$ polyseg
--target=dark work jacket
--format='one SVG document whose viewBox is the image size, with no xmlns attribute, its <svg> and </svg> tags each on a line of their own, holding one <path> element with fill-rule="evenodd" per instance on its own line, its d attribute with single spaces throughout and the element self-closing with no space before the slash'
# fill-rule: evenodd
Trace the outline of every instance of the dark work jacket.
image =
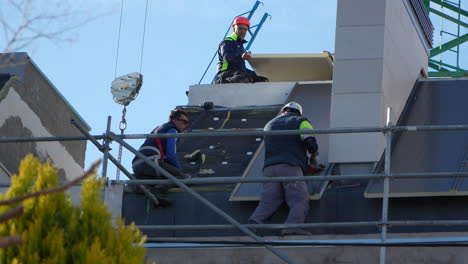
<svg viewBox="0 0 468 264">
<path fill-rule="evenodd" d="M 228 70 L 235 70 L 244 71 L 248 69 L 246 69 L 245 60 L 242 59 L 241 56 L 246 51 L 243 45 L 248 42 L 240 39 L 237 34 L 234 33 L 230 36 L 225 38 L 220 44 L 218 50 L 218 64 L 217 62 L 218 69 L 218 73 Z"/>
<path fill-rule="evenodd" d="M 139 152 L 143 154 L 148 157 L 151 157 L 155 155 L 160 154 L 150 148 L 143 148 L 146 147 L 153 147 L 159 149 L 156 138 L 147 138 L 141 146 L 139 150 Z M 156 133 L 158 134 L 163 133 L 167 133 L 167 131 L 171 129 L 175 129 L 179 132 L 177 128 L 173 122 L 169 121 L 170 122 L 165 123 L 156 129 L 155 129 L 150 133 L 152 134 Z M 166 155 L 167 151 L 165 150 L 167 150 L 166 145 L 167 147 L 167 138 L 160 138 L 161 143 L 163 150 L 164 155 Z M 132 163 L 139 158 L 135 156 L 132 162 Z"/>
<path fill-rule="evenodd" d="M 288 164 L 292 166 L 300 166 L 305 173 L 307 166 L 307 151 L 306 144 L 301 139 L 300 135 L 276 135 L 274 136 L 265 136 L 264 145 L 265 143 L 265 158 L 264 167 L 266 167 L 277 164 Z M 265 131 L 274 130 L 294 130 L 299 129 L 300 123 L 307 120 L 307 118 L 303 117 L 298 114 L 290 112 L 277 117 L 268 122 L 264 128 Z"/>
</svg>

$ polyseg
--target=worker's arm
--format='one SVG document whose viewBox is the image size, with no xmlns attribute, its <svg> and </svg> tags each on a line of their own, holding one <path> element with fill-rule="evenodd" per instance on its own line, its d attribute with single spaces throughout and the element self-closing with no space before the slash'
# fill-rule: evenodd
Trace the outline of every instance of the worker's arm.
<svg viewBox="0 0 468 264">
<path fill-rule="evenodd" d="M 318 146 L 315 137 L 311 134 L 301 134 L 300 136 L 306 147 L 308 152 L 312 154 L 313 154 L 317 153 L 318 149 Z M 310 122 L 306 120 L 305 120 L 301 122 L 299 128 L 301 130 L 312 130 L 314 129 Z"/>
<path fill-rule="evenodd" d="M 166 158 L 168 163 L 179 169 L 181 169 L 181 166 L 178 160 L 176 153 L 176 148 L 177 138 L 167 138 L 166 141 Z M 168 130 L 167 133 L 177 133 L 177 130 L 173 128 L 172 128 Z"/>
<path fill-rule="evenodd" d="M 244 49 L 240 49 L 236 46 L 239 45 L 234 41 L 223 41 L 220 46 L 220 51 L 223 58 L 223 60 L 227 61 L 228 63 L 232 62 L 236 60 L 242 59 L 242 55 L 245 51 Z"/>
</svg>

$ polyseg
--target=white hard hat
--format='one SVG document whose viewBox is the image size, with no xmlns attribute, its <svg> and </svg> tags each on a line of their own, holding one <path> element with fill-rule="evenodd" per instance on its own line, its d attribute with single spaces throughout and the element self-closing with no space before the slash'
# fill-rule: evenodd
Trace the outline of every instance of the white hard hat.
<svg viewBox="0 0 468 264">
<path fill-rule="evenodd" d="M 292 101 L 283 106 L 283 109 L 282 107 L 281 111 L 285 111 L 284 110 L 289 108 L 290 109 L 294 109 L 298 111 L 302 116 L 302 107 L 299 103 Z"/>
</svg>

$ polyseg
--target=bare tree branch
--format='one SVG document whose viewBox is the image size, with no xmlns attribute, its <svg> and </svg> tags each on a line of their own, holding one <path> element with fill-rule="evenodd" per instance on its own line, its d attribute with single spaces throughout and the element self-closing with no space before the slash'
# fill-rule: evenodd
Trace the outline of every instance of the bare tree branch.
<svg viewBox="0 0 468 264">
<path fill-rule="evenodd" d="M 93 174 L 95 174 L 95 172 L 97 168 L 101 162 L 101 160 L 99 160 L 94 163 L 93 163 L 91 167 L 84 175 L 73 180 L 65 184 L 55 187 L 46 189 L 36 192 L 17 197 L 15 197 L 11 199 L 3 201 L 0 201 L 0 206 L 5 205 L 11 205 L 22 201 L 31 198 L 51 193 L 63 191 L 75 185 L 89 176 Z"/>
<path fill-rule="evenodd" d="M 80 27 L 106 14 L 104 13 L 93 15 L 97 9 L 90 9 L 86 12 L 82 8 L 72 4 L 74 2 L 67 0 L 58 0 L 50 1 L 46 7 L 38 1 L 30 0 L 4 0 L 1 9 L 8 16 L 0 16 L 0 26 L 2 29 L 5 40 L 0 41 L 0 51 L 7 52 L 13 52 L 27 47 L 37 40 L 46 39 L 54 43 L 61 42 L 73 42 L 77 38 L 70 33 L 74 31 Z"/>
<path fill-rule="evenodd" d="M 0 223 L 20 216 L 24 213 L 24 209 L 22 205 L 15 207 L 7 211 L 0 215 Z"/>
<path fill-rule="evenodd" d="M 0 238 L 0 248 L 5 248 L 10 246 L 17 245 L 22 243 L 22 240 L 21 235 L 15 235 L 11 236 Z"/>
</svg>

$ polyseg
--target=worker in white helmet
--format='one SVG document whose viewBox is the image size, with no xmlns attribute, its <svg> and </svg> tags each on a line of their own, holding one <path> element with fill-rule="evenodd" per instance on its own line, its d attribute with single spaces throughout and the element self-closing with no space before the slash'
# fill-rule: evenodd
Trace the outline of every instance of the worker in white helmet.
<svg viewBox="0 0 468 264">
<path fill-rule="evenodd" d="M 303 176 L 307 168 L 308 157 L 307 156 L 307 151 L 312 155 L 316 155 L 318 147 L 315 137 L 310 134 L 302 134 L 298 135 L 283 135 L 265 136 L 265 160 L 263 172 L 265 177 Z M 307 184 L 303 181 L 295 181 L 291 182 L 270 182 L 264 183 L 260 203 L 249 219 L 249 223 L 254 224 L 262 224 L 276 212 L 283 202 L 286 202 L 290 210 L 287 218 L 284 224 L 293 224 L 304 223 L 309 210 L 309 204 Z M 302 116 L 302 106 L 296 102 L 290 102 L 282 108 L 280 115 L 276 117 L 267 123 L 264 129 L 265 131 L 274 130 L 298 130 L 314 129 L 307 118 Z M 295 228 L 282 229 L 281 235 L 308 235 L 309 234 L 306 230 Z"/>
</svg>

